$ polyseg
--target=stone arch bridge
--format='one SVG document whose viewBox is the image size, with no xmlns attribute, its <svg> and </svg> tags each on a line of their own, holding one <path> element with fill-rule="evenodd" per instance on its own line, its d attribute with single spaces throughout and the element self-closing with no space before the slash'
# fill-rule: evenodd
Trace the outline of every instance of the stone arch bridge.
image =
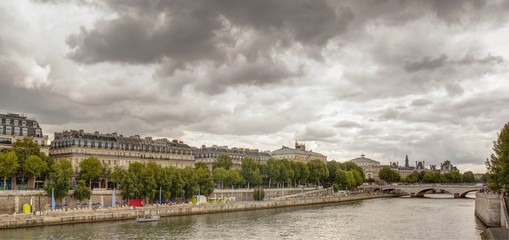
<svg viewBox="0 0 509 240">
<path fill-rule="evenodd" d="M 424 184 L 420 185 L 396 185 L 380 186 L 377 190 L 384 192 L 389 191 L 399 191 L 407 193 L 412 197 L 424 197 L 424 194 L 429 193 L 447 193 L 451 194 L 456 198 L 465 198 L 468 193 L 472 192 L 476 192 L 481 190 L 482 186 L 472 185 L 451 185 L 429 184 Z"/>
</svg>

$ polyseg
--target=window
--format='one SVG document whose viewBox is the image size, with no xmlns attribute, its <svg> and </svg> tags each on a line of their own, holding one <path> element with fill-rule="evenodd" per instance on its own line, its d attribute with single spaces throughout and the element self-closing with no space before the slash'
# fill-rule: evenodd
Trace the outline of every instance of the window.
<svg viewBox="0 0 509 240">
<path fill-rule="evenodd" d="M 10 125 L 10 119 L 6 119 L 5 121 L 7 125 Z"/>
<path fill-rule="evenodd" d="M 20 135 L 20 128 L 18 127 L 14 127 L 14 135 Z"/>
<path fill-rule="evenodd" d="M 6 126 L 6 129 L 5 134 L 9 135 L 12 134 L 12 127 L 10 126 Z"/>
<path fill-rule="evenodd" d="M 36 129 L 35 132 L 35 136 L 38 137 L 42 137 L 41 129 Z"/>
<path fill-rule="evenodd" d="M 14 125 L 18 125 L 18 120 L 14 120 Z"/>
<path fill-rule="evenodd" d="M 26 126 L 26 121 L 23 120 L 22 122 L 22 126 Z"/>
<path fill-rule="evenodd" d="M 38 127 L 38 126 L 37 122 L 33 122 L 33 127 Z"/>
<path fill-rule="evenodd" d="M 22 135 L 24 136 L 28 136 L 28 129 L 26 128 L 22 128 Z"/>
</svg>

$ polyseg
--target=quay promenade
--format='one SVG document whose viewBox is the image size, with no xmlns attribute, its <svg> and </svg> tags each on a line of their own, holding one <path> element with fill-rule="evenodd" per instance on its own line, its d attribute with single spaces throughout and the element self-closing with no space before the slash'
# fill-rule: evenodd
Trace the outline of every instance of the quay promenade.
<svg viewBox="0 0 509 240">
<path fill-rule="evenodd" d="M 157 205 L 133 208 L 129 207 L 90 209 L 89 208 L 76 210 L 45 211 L 39 216 L 28 214 L 6 214 L 0 215 L 0 229 L 29 227 L 40 226 L 69 224 L 106 221 L 127 220 L 132 220 L 139 216 L 147 214 L 154 214 L 165 217 L 191 215 L 253 210 L 275 208 L 310 205 L 333 203 L 378 198 L 393 197 L 400 196 L 400 194 L 362 194 L 358 195 L 320 197 L 310 198 L 301 198 L 282 200 L 258 201 L 243 201 L 230 203 L 193 205 L 189 204 L 165 205 Z"/>
</svg>

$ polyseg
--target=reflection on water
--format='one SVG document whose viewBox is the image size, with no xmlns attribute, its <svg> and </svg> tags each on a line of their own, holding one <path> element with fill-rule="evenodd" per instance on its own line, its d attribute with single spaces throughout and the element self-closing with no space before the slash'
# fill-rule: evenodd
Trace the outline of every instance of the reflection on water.
<svg viewBox="0 0 509 240">
<path fill-rule="evenodd" d="M 163 218 L 159 222 L 143 223 L 138 223 L 134 221 L 124 221 L 40 227 L 29 229 L 13 229 L 0 231 L 0 238 L 5 239 L 161 239 L 479 239 L 479 234 L 483 227 L 474 217 L 474 199 L 392 198 L 323 205 L 229 213 Z"/>
</svg>

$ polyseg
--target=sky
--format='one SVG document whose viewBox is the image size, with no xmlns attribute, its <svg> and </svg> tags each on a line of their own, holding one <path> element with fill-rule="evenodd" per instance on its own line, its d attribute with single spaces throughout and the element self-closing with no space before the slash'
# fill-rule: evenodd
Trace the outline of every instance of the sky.
<svg viewBox="0 0 509 240">
<path fill-rule="evenodd" d="M 395 162 L 402 164 L 408 154 L 411 165 L 424 160 L 427 166 L 449 160 L 462 171 L 485 172 L 484 162 L 492 152 L 492 144 L 503 125 L 509 121 L 509 43 L 509 1 L 456 0 L 408 1 L 401 0 L 357 1 L 297 0 L 206 0 L 160 0 L 20 0 L 0 2 L 0 111 L 26 114 L 36 118 L 47 135 L 71 129 L 179 139 L 192 146 L 214 145 L 275 150 L 283 146 L 294 146 L 295 141 L 305 143 L 307 148 L 328 156 L 328 160 L 347 161 L 363 154 L 384 164 Z"/>
</svg>

